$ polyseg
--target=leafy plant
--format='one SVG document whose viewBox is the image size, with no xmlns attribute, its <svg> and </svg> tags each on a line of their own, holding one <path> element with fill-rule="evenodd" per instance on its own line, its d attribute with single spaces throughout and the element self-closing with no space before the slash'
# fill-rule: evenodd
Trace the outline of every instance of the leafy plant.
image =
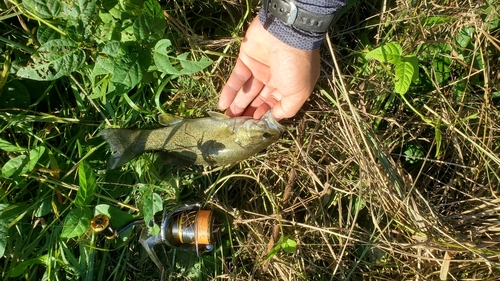
<svg viewBox="0 0 500 281">
<path fill-rule="evenodd" d="M 143 203 L 144 217 L 145 222 L 154 221 L 154 215 L 158 212 L 159 212 L 163 209 L 162 198 L 156 193 L 148 193 L 145 198 Z M 148 227 L 150 227 L 150 231 L 151 235 L 156 235 L 158 234 L 160 230 L 157 224 L 151 225 L 148 223 Z"/>
<path fill-rule="evenodd" d="M 44 1 L 29 1 L 14 4 L 28 16 L 42 22 L 35 36 L 40 46 L 33 50 L 29 63 L 17 71 L 17 77 L 41 81 L 51 81 L 79 72 L 86 84 L 90 82 L 92 90 L 90 94 L 90 98 L 100 98 L 106 103 L 106 95 L 124 95 L 144 81 L 145 74 L 150 71 L 159 71 L 158 75 L 171 75 L 192 74 L 202 70 L 213 62 L 204 56 L 199 62 L 188 60 L 189 53 L 174 56 L 171 41 L 164 38 L 165 22 L 163 11 L 157 1 L 152 0 L 142 1 L 113 1 L 81 0 L 74 2 L 68 2 L 56 0 Z"/>
<path fill-rule="evenodd" d="M 0 279 L 21 278 L 73 279 L 91 280 L 95 278 L 103 279 L 108 251 L 96 251 L 96 245 L 101 243 L 100 238 L 89 231 L 89 223 L 93 215 L 106 214 L 111 218 L 115 227 L 119 228 L 138 216 L 150 219 L 161 209 L 163 200 L 175 198 L 184 185 L 174 187 L 175 175 L 160 171 L 138 170 L 125 173 L 105 171 L 103 165 L 107 156 L 103 141 L 96 137 L 105 124 L 112 125 L 108 118 L 130 127 L 140 118 L 141 123 L 165 108 L 166 93 L 174 86 L 179 76 L 192 75 L 186 79 L 196 78 L 193 74 L 202 71 L 213 62 L 201 52 L 180 52 L 181 48 L 170 43 L 179 38 L 165 32 L 167 28 L 164 11 L 158 1 L 112 0 L 45 1 L 27 0 L 1 2 L 0 7 L 1 28 L 0 43 L 0 148 L 1 152 L 0 189 L 0 255 L 2 272 Z M 126 240 L 134 237 L 132 229 L 122 234 L 120 241 L 110 242 L 111 248 L 120 249 Z M 127 272 L 119 271 L 109 275 L 121 279 Z M 147 187 L 133 189 L 139 182 L 148 182 Z M 97 263 L 92 262 L 95 256 L 99 257 Z M 169 184 L 161 183 L 167 177 Z"/>
<path fill-rule="evenodd" d="M 403 51 L 401 45 L 396 42 L 390 42 L 375 49 L 369 52 L 364 56 L 368 59 L 374 59 L 382 63 L 388 63 L 394 66 L 394 76 L 395 78 L 394 83 L 395 87 L 394 91 L 403 96 L 408 90 L 412 81 L 414 82 L 419 78 L 418 69 L 418 58 L 414 55 L 403 55 Z"/>
<path fill-rule="evenodd" d="M 281 250 L 282 250 L 286 253 L 293 253 L 296 251 L 297 247 L 297 242 L 289 237 L 287 236 L 282 236 L 278 242 L 276 244 L 260 263 L 261 264 L 271 259 Z"/>
<path fill-rule="evenodd" d="M 96 177 L 91 167 L 85 161 L 81 161 L 78 169 L 79 183 L 79 188 L 74 203 L 76 207 L 71 210 L 67 215 L 64 221 L 61 237 L 66 238 L 71 238 L 79 236 L 86 232 L 90 224 L 90 221 L 92 217 L 92 211 L 88 206 L 94 198 L 97 188 Z"/>
<path fill-rule="evenodd" d="M 408 156 L 408 157 L 404 159 L 411 164 L 415 164 L 416 163 L 424 157 L 424 153 L 421 148 L 417 145 L 413 144 L 410 144 L 404 152 L 404 155 Z"/>
</svg>

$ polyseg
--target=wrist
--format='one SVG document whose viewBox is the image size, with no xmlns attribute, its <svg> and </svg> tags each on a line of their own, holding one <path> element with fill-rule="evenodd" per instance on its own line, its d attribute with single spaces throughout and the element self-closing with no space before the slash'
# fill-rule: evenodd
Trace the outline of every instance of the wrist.
<svg viewBox="0 0 500 281">
<path fill-rule="evenodd" d="M 258 15 L 260 22 L 265 29 L 279 40 L 295 48 L 308 51 L 318 49 L 325 37 L 326 31 L 333 17 L 334 12 L 345 4 L 345 0 L 303 0 L 299 2 L 288 0 L 264 0 L 264 7 L 262 7 Z"/>
</svg>

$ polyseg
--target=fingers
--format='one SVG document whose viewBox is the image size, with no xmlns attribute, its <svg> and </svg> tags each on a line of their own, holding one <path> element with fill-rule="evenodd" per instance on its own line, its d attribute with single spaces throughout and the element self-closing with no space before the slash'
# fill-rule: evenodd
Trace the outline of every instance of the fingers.
<svg viewBox="0 0 500 281">
<path fill-rule="evenodd" d="M 310 95 L 306 94 L 302 94 L 304 95 L 297 96 L 297 99 L 292 99 L 291 97 L 287 97 L 287 99 L 283 99 L 279 101 L 276 102 L 272 108 L 272 113 L 275 118 L 275 119 L 280 120 L 286 118 L 290 118 L 296 115 L 296 114 L 300 109 L 307 99 L 307 97 Z"/>
<path fill-rule="evenodd" d="M 268 111 L 276 105 L 279 101 L 273 96 L 269 96 L 265 101 L 265 102 L 259 105 L 254 111 L 252 115 L 254 119 L 259 119 Z"/>
<path fill-rule="evenodd" d="M 255 112 L 261 106 L 266 104 L 266 102 L 270 102 L 268 100 L 275 91 L 276 89 L 273 87 L 266 85 L 262 88 L 261 92 L 253 99 L 253 100 L 244 112 L 243 115 L 246 116 L 252 116 L 256 119 L 260 119 L 261 115 L 257 114 L 258 117 L 256 117 Z"/>
<path fill-rule="evenodd" d="M 230 116 L 238 116 L 242 115 L 245 110 L 260 92 L 264 85 L 262 82 L 256 79 L 252 76 L 247 81 L 240 90 L 227 110 L 227 114 Z"/>
<path fill-rule="evenodd" d="M 258 119 L 272 107 L 274 117 L 278 119 L 293 117 L 308 98 L 319 76 L 319 49 L 312 52 L 300 50 L 287 45 L 274 37 L 263 28 L 258 20 L 254 20 L 249 28 L 242 44 L 236 65 L 221 93 L 219 108 L 226 111 L 226 115 L 233 116 L 247 115 Z"/>
<path fill-rule="evenodd" d="M 219 103 L 219 108 L 222 110 L 226 110 L 226 114 L 230 116 L 239 116 L 243 114 L 246 115 L 245 111 L 261 92 L 265 88 L 265 84 L 269 82 L 270 78 L 270 70 L 268 66 L 246 55 L 246 53 L 242 51 L 231 75 L 222 91 Z"/>
<path fill-rule="evenodd" d="M 234 68 L 228 80 L 221 93 L 219 104 L 219 108 L 222 110 L 226 110 L 231 104 L 239 91 L 252 75 L 250 69 L 238 58 Z"/>
<path fill-rule="evenodd" d="M 283 96 L 276 88 L 266 100 L 256 108 L 253 114 L 253 118 L 259 119 L 268 111 L 272 108 L 272 114 L 275 119 L 279 121 L 279 120 L 295 116 L 305 102 L 309 96 L 309 92 L 307 91 L 300 92 L 296 94 L 288 96 Z"/>
</svg>

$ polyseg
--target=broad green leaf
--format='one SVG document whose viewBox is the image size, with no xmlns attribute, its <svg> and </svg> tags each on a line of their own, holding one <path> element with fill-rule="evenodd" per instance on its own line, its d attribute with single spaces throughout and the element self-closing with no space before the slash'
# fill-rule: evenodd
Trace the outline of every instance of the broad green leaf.
<svg viewBox="0 0 500 281">
<path fill-rule="evenodd" d="M 62 35 L 58 32 L 52 28 L 45 25 L 40 25 L 37 30 L 36 32 L 37 38 L 41 45 L 43 45 L 52 40 L 61 39 Z"/>
<path fill-rule="evenodd" d="M 120 39 L 120 35 L 121 23 L 115 19 L 112 15 L 108 13 L 104 13 L 101 11 L 99 11 L 99 16 L 100 22 L 97 28 L 97 32 L 96 41 L 100 44 L 106 42 L 113 42 Z"/>
<path fill-rule="evenodd" d="M 91 203 L 92 199 L 94 198 L 97 187 L 96 176 L 90 165 L 85 161 L 81 161 L 79 165 L 78 171 L 79 179 L 79 188 L 74 203 L 79 207 L 83 207 Z"/>
<path fill-rule="evenodd" d="M 143 0 L 118 0 L 120 7 L 123 11 L 125 11 L 134 15 L 140 15 L 143 11 Z"/>
<path fill-rule="evenodd" d="M 64 5 L 64 13 L 67 17 L 66 24 L 66 32 L 68 37 L 77 42 L 92 41 L 95 36 L 95 19 L 98 17 L 96 11 L 96 0 L 73 0 L 75 1 L 66 2 Z"/>
<path fill-rule="evenodd" d="M 150 51 L 144 49 L 135 43 L 131 43 L 123 44 L 116 41 L 106 43 L 101 49 L 101 53 L 97 58 L 92 74 L 94 88 L 92 98 L 102 96 L 102 93 L 109 93 L 116 90 L 117 94 L 121 94 L 125 93 L 133 88 L 141 81 L 143 73 L 145 73 L 150 62 Z M 100 85 L 104 75 L 108 75 L 111 83 L 104 85 Z M 102 86 L 109 88 L 105 91 L 102 90 Z"/>
<path fill-rule="evenodd" d="M 281 247 L 285 252 L 289 253 L 293 253 L 297 250 L 296 249 L 297 244 L 295 240 L 291 239 L 288 237 L 284 237 L 284 238 L 281 243 Z"/>
<path fill-rule="evenodd" d="M 107 42 L 101 46 L 99 52 L 100 52 L 100 56 L 117 58 L 121 58 L 127 55 L 126 51 L 123 47 L 122 43 L 118 41 L 110 41 L 108 42 Z M 106 73 L 108 72 L 103 72 Z"/>
<path fill-rule="evenodd" d="M 133 21 L 133 27 L 134 35 L 139 42 L 144 41 L 151 42 L 155 42 L 163 38 L 164 31 L 166 26 L 166 21 L 165 21 L 162 9 L 157 0 L 149 0 L 144 3 L 144 10 L 142 14 Z"/>
<path fill-rule="evenodd" d="M 158 42 L 155 46 L 154 53 L 153 55 L 155 64 L 159 70 L 165 73 L 170 74 L 180 75 L 185 74 L 192 74 L 202 70 L 210 65 L 211 65 L 212 61 L 207 58 L 203 57 L 200 61 L 191 61 L 187 59 L 189 54 L 185 53 L 176 57 L 170 56 L 169 54 L 171 51 L 171 42 L 167 39 L 163 39 Z M 180 67 L 177 65 L 180 64 Z"/>
<path fill-rule="evenodd" d="M 25 67 L 19 69 L 17 75 L 24 78 L 41 81 L 46 81 L 55 80 L 64 76 L 68 75 L 82 67 L 85 61 L 85 52 L 73 42 L 65 38 L 52 40 L 47 42 L 38 49 L 36 53 L 32 55 L 32 61 Z"/>
<path fill-rule="evenodd" d="M 35 167 L 39 160 L 41 158 L 45 151 L 45 147 L 41 146 L 40 146 L 30 150 L 29 155 L 29 161 L 27 165 L 27 172 L 31 172 Z"/>
<path fill-rule="evenodd" d="M 102 2 L 102 4 L 105 9 L 104 10 L 109 13 L 117 20 L 122 20 L 127 17 L 129 17 L 126 12 L 123 11 L 120 6 L 117 2 L 116 0 L 107 0 Z"/>
<path fill-rule="evenodd" d="M 29 155 L 20 155 L 16 157 L 11 159 L 2 167 L 1 174 L 2 177 L 15 177 L 25 173 L 31 172 L 34 168 L 38 162 L 38 161 L 45 151 L 45 147 L 37 147 L 29 151 Z"/>
<path fill-rule="evenodd" d="M 470 85 L 468 81 L 464 80 L 462 80 L 452 86 L 452 92 L 456 101 L 460 101 L 463 100 L 463 96 L 468 92 L 469 85 Z M 492 98 L 494 98 L 493 94 L 495 93 L 492 93 Z M 498 109 L 498 104 L 497 107 Z"/>
<path fill-rule="evenodd" d="M 1 170 L 1 176 L 5 178 L 11 177 L 15 177 L 20 175 L 26 173 L 27 169 L 27 165 L 29 161 L 29 159 L 28 155 L 20 155 L 16 157 L 11 159 L 5 163 Z"/>
<path fill-rule="evenodd" d="M 406 62 L 410 62 L 413 67 L 413 73 L 412 80 L 415 84 L 418 81 L 419 77 L 419 69 L 418 58 L 414 55 L 408 55 L 403 57 L 403 61 Z"/>
<path fill-rule="evenodd" d="M 70 1 L 60 1 L 64 3 L 63 11 L 65 15 L 72 19 L 81 19 L 84 23 L 89 24 L 89 20 L 95 15 L 96 11 L 96 0 L 74 0 Z"/>
<path fill-rule="evenodd" d="M 4 220 L 0 220 L 0 257 L 2 257 L 4 255 L 7 242 L 8 234 L 8 222 Z"/>
<path fill-rule="evenodd" d="M 146 197 L 143 204 L 144 220 L 148 226 L 149 228 L 149 222 L 154 220 L 154 216 L 155 214 L 163 209 L 163 204 L 162 199 L 158 194 L 154 193 L 149 193 Z M 151 230 L 151 235 L 156 235 L 159 231 L 159 227 L 155 224 Z"/>
<path fill-rule="evenodd" d="M 167 73 L 173 74 L 179 72 L 172 65 L 170 61 L 171 56 L 168 55 L 171 51 L 171 47 L 172 45 L 170 40 L 166 39 L 162 39 L 156 43 L 153 56 L 155 64 L 158 68 L 161 71 Z"/>
<path fill-rule="evenodd" d="M 42 201 L 40 205 L 37 209 L 34 214 L 35 217 L 42 217 L 52 212 L 52 199 L 50 196 Z"/>
<path fill-rule="evenodd" d="M 71 238 L 79 236 L 86 232 L 90 225 L 90 221 L 92 217 L 92 211 L 88 208 L 74 208 L 67 214 L 64 220 L 64 224 L 63 229 L 61 235 L 62 238 Z"/>
<path fill-rule="evenodd" d="M 132 19 L 127 19 L 125 20 L 124 20 L 121 27 L 120 38 L 119 42 L 136 42 L 137 39 L 136 38 L 134 35 L 134 29 Z"/>
<path fill-rule="evenodd" d="M 87 29 L 89 26 L 85 24 L 82 20 L 78 19 L 68 19 L 66 23 L 66 29 L 67 37 L 76 42 L 82 42 L 86 41 L 87 38 L 88 40 L 88 31 Z"/>
<path fill-rule="evenodd" d="M 182 74 L 192 74 L 200 71 L 211 65 L 213 61 L 205 57 L 203 57 L 198 61 L 192 61 L 187 59 L 189 53 L 185 53 L 178 56 L 177 59 L 180 63 L 182 67 Z"/>
<path fill-rule="evenodd" d="M 396 78 L 395 85 L 395 92 L 404 95 L 408 90 L 412 81 L 414 71 L 412 63 L 408 62 L 401 62 L 395 65 L 395 74 Z"/>
<path fill-rule="evenodd" d="M 459 31 L 456 38 L 456 42 L 459 43 L 457 44 L 463 48 L 467 47 L 467 46 L 470 42 L 472 39 L 475 29 L 474 27 L 463 26 Z"/>
<path fill-rule="evenodd" d="M 434 76 L 435 74 L 436 79 L 439 84 L 446 83 L 447 82 L 452 71 L 453 60 L 451 59 L 449 55 L 451 52 L 451 48 L 446 44 L 436 44 L 428 46 L 433 55 L 427 59 L 432 62 L 433 70 Z"/>
<path fill-rule="evenodd" d="M 57 18 L 61 11 L 61 0 L 23 0 L 22 2 L 24 7 L 29 11 L 34 14 L 41 18 Z"/>
<path fill-rule="evenodd" d="M 401 60 L 402 53 L 402 49 L 399 43 L 395 42 L 391 42 L 389 43 L 381 46 L 367 53 L 365 56 L 368 59 L 374 59 L 380 62 L 385 63 L 389 63 L 396 64 L 400 62 Z"/>
<path fill-rule="evenodd" d="M 21 147 L 20 147 L 13 145 L 9 142 L 2 139 L 0 139 L 0 149 L 9 152 L 14 152 L 25 151 L 28 149 Z"/>
</svg>

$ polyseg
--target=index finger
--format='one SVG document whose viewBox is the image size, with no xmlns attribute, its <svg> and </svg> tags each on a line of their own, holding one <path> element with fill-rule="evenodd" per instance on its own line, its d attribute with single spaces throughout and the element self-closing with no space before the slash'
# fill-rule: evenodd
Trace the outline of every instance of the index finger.
<svg viewBox="0 0 500 281">
<path fill-rule="evenodd" d="M 239 57 L 234 68 L 227 82 L 222 90 L 219 101 L 219 109 L 224 110 L 228 108 L 233 101 L 239 91 L 252 75 L 252 73 L 248 67 L 244 64 Z"/>
</svg>

